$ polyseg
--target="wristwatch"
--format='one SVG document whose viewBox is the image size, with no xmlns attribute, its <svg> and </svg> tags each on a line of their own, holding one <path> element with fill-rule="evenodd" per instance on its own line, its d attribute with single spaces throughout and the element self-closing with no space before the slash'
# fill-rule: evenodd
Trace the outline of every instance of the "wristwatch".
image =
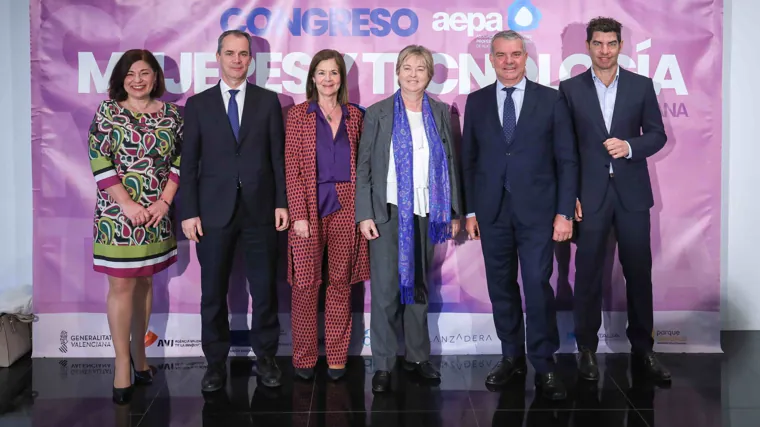
<svg viewBox="0 0 760 427">
<path fill-rule="evenodd" d="M 559 214 L 560 216 L 569 221 L 574 221 L 574 217 L 567 216 L 562 214 Z"/>
</svg>

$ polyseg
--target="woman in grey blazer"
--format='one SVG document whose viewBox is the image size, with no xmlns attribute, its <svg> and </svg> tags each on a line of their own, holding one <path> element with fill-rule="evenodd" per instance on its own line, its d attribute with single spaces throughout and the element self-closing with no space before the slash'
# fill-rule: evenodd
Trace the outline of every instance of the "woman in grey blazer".
<svg viewBox="0 0 760 427">
<path fill-rule="evenodd" d="M 399 53 L 396 70 L 400 88 L 394 95 L 369 107 L 366 112 L 356 171 L 356 218 L 362 233 L 370 242 L 371 308 L 371 349 L 374 363 L 373 392 L 383 392 L 390 389 L 390 373 L 395 365 L 397 350 L 396 326 L 403 322 L 406 351 L 404 369 L 418 372 L 423 378 L 438 379 L 441 375 L 429 361 L 430 345 L 427 322 L 428 304 L 428 271 L 433 255 L 433 245 L 444 242 L 458 233 L 462 214 L 459 181 L 453 147 L 449 106 L 426 95 L 426 89 L 433 76 L 434 66 L 431 52 L 422 46 L 410 45 Z"/>
</svg>

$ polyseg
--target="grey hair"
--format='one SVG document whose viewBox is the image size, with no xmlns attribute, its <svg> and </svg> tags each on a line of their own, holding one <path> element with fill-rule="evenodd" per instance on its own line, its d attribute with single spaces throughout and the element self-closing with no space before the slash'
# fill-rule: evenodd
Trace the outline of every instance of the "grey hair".
<svg viewBox="0 0 760 427">
<path fill-rule="evenodd" d="M 216 54 L 221 54 L 221 50 L 223 41 L 228 35 L 233 35 L 246 38 L 249 47 L 248 50 L 250 56 L 252 53 L 252 39 L 249 33 L 236 29 L 232 29 L 234 30 L 229 30 L 225 31 L 220 35 L 218 39 L 217 50 Z"/>
<path fill-rule="evenodd" d="M 494 52 L 494 43 L 497 39 L 512 40 L 521 40 L 522 42 L 524 52 L 527 52 L 527 43 L 525 39 L 522 35 L 517 32 L 513 30 L 507 30 L 505 31 L 500 31 L 494 35 L 491 41 L 491 54 L 495 53 Z"/>
</svg>

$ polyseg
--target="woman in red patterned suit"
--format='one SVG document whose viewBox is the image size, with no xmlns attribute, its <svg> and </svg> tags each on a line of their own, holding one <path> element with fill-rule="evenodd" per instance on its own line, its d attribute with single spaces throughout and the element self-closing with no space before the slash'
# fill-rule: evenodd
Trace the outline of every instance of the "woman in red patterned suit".
<svg viewBox="0 0 760 427">
<path fill-rule="evenodd" d="M 346 85 L 346 67 L 342 56 L 336 50 L 322 50 L 315 55 L 309 67 L 306 89 L 307 101 L 293 107 L 287 116 L 285 153 L 287 198 L 293 224 L 289 233 L 288 280 L 292 289 L 292 316 L 293 362 L 297 376 L 307 380 L 313 376 L 318 354 L 317 339 L 317 309 L 319 289 L 325 276 L 328 280 L 326 292 L 325 317 L 325 341 L 329 377 L 335 381 L 344 374 L 351 331 L 351 285 L 369 279 L 368 243 L 359 232 L 355 220 L 355 189 L 357 149 L 363 121 L 363 112 L 348 103 L 348 91 Z M 327 256 L 327 272 L 322 272 L 324 256 Z"/>
</svg>

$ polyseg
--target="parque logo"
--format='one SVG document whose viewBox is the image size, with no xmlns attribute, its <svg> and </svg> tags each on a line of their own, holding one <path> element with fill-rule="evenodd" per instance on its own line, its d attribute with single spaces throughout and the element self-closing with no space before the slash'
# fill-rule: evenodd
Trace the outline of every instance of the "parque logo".
<svg viewBox="0 0 760 427">
<path fill-rule="evenodd" d="M 656 330 L 655 337 L 656 343 L 661 344 L 687 344 L 688 338 L 683 334 L 681 330 Z"/>
</svg>

